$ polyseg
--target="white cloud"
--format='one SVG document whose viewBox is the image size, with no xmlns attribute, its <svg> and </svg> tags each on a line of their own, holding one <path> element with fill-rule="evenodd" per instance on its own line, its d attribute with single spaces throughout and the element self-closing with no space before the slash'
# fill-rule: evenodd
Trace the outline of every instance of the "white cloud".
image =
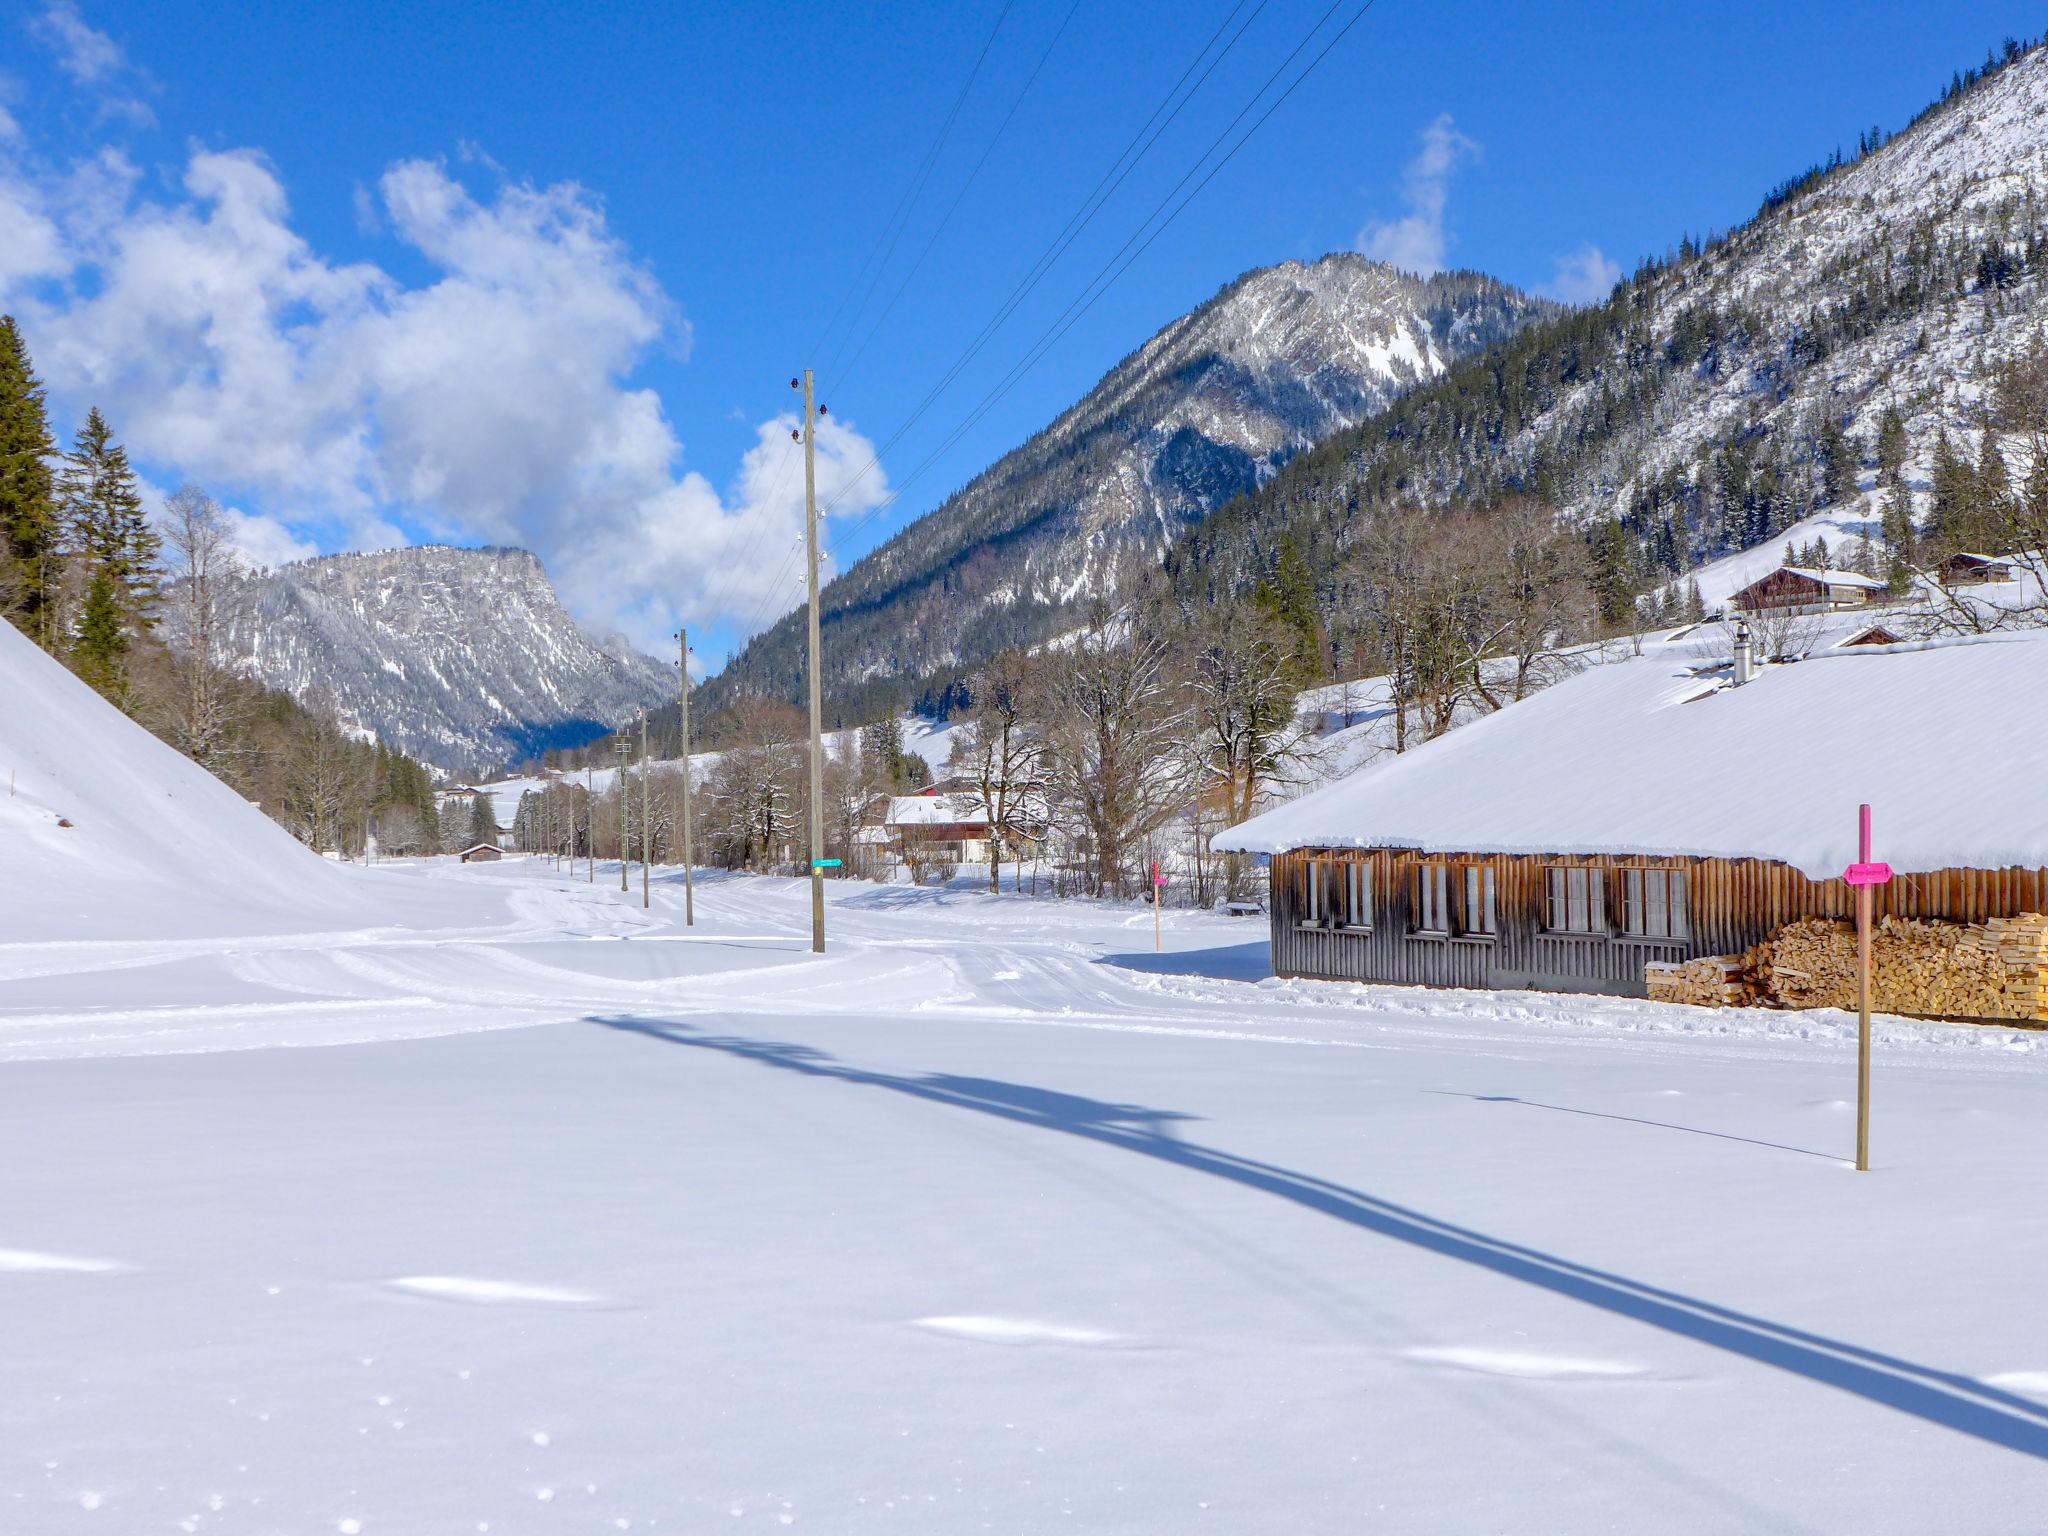
<svg viewBox="0 0 2048 1536">
<path fill-rule="evenodd" d="M 502 182 L 481 198 L 435 161 L 392 165 L 375 186 L 380 220 L 434 268 L 432 279 L 410 286 L 374 264 L 331 261 L 295 232 L 280 176 L 255 150 L 191 153 L 177 194 L 145 198 L 127 161 L 107 154 L 43 183 L 0 179 L 0 307 L 20 314 L 40 369 L 67 410 L 101 404 L 141 462 L 248 504 L 237 529 L 251 557 L 270 564 L 311 552 L 310 540 L 359 549 L 404 541 L 398 521 L 450 540 L 523 544 L 542 556 L 575 614 L 596 631 L 621 630 L 660 655 L 677 620 L 744 619 L 779 595 L 776 568 L 801 520 L 801 481 L 785 421 L 766 423 L 725 495 L 699 472 L 680 472 L 682 446 L 656 394 L 629 381 L 650 347 L 687 348 L 688 327 L 658 283 L 609 228 L 597 200 L 579 186 Z M 850 426 L 829 418 L 820 430 L 820 493 L 830 495 L 870 459 L 871 445 Z M 857 516 L 887 495 L 878 472 L 849 494 L 840 512 Z"/>
<path fill-rule="evenodd" d="M 1622 275 L 1620 266 L 1606 257 L 1597 245 L 1589 243 L 1573 251 L 1555 258 L 1553 279 L 1541 290 L 1545 295 L 1572 304 L 1585 305 L 1598 304 L 1607 298 Z"/>
<path fill-rule="evenodd" d="M 1481 146 L 1456 128 L 1450 113 L 1442 113 L 1421 132 L 1421 148 L 1404 172 L 1403 200 L 1408 212 L 1396 221 L 1368 223 L 1359 233 L 1356 244 L 1359 251 L 1403 270 L 1427 276 L 1443 269 L 1451 237 L 1444 223 L 1449 185 L 1460 165 L 1477 156 Z"/>
<path fill-rule="evenodd" d="M 125 70 L 127 62 L 122 48 L 108 35 L 87 24 L 74 0 L 51 0 L 30 23 L 31 31 L 53 51 L 60 67 L 81 84 L 100 84 Z"/>
<path fill-rule="evenodd" d="M 137 127 L 154 126 L 154 111 L 141 98 L 122 94 L 114 88 L 123 82 L 148 86 L 148 75 L 131 64 L 124 51 L 112 37 L 88 24 L 75 0 L 50 0 L 29 23 L 30 32 L 51 50 L 60 69 L 78 83 L 100 93 L 100 110 L 104 117 L 126 121 Z"/>
</svg>

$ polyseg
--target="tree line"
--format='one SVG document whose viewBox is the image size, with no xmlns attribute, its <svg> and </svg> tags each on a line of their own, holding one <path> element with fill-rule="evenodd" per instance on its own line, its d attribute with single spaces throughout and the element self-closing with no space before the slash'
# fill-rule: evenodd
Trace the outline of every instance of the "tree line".
<svg viewBox="0 0 2048 1536">
<path fill-rule="evenodd" d="M 432 779 L 427 767 L 343 726 L 320 699 L 305 706 L 238 673 L 220 646 L 223 606 L 242 570 L 229 514 L 206 492 L 189 484 L 167 498 L 156 520 L 148 516 L 139 479 L 106 417 L 95 406 L 61 453 L 51 426 L 46 393 L 14 317 L 0 315 L 0 613 L 124 713 L 232 786 L 315 850 L 358 856 L 383 824 L 399 830 L 397 851 L 432 851 L 440 837 Z"/>
</svg>

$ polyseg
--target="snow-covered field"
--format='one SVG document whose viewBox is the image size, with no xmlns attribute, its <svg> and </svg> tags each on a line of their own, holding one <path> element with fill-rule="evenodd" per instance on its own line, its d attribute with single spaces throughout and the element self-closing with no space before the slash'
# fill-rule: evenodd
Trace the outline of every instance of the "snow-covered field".
<svg viewBox="0 0 2048 1536">
<path fill-rule="evenodd" d="M 654 904 L 522 861 L 335 874 L 393 916 L 387 926 L 241 937 L 0 941 L 0 1330 L 0 1532 L 969 1531 L 2039 1531 L 2048 1499 L 2047 1036 L 1896 1023 L 1881 1029 L 1872 1174 L 1851 1172 L 1853 1025 L 1839 1016 L 1708 1012 L 1578 998 L 1424 992 L 1270 980 L 1256 921 L 1172 913 L 1157 957 L 1149 911 L 851 883 L 833 888 L 828 955 L 807 954 L 805 886 L 767 879 L 706 880 L 688 931 L 674 874 L 657 879 Z"/>
</svg>

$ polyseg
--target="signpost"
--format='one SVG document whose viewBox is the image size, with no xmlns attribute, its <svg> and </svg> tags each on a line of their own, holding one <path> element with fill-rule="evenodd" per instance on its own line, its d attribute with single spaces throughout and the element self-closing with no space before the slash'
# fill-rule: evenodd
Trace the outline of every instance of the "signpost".
<svg viewBox="0 0 2048 1536">
<path fill-rule="evenodd" d="M 1855 889 L 1857 900 L 1859 1043 L 1856 1169 L 1868 1171 L 1868 1131 L 1870 1090 L 1871 1044 L 1870 1021 L 1872 981 L 1872 922 L 1873 888 L 1891 881 L 1892 871 L 1888 864 L 1872 859 L 1871 807 L 1867 803 L 1859 807 L 1859 858 L 1845 870 L 1844 880 Z"/>
<path fill-rule="evenodd" d="M 842 866 L 842 861 L 837 858 L 817 858 L 812 861 L 813 867 L 817 869 L 838 868 Z"/>
</svg>

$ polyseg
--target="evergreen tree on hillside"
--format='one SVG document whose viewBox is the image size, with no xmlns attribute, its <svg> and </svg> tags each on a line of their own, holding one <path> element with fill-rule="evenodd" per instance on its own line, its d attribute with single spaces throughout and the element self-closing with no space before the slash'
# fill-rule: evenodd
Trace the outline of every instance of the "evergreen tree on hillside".
<svg viewBox="0 0 2048 1536">
<path fill-rule="evenodd" d="M 9 617 L 47 649 L 57 641 L 51 625 L 60 576 L 61 533 L 49 460 L 57 449 L 48 424 L 43 388 L 35 374 L 18 328 L 12 316 L 0 316 L 0 567 L 0 589 Z"/>
<path fill-rule="evenodd" d="M 117 583 L 111 570 L 104 565 L 93 571 L 70 645 L 71 663 L 79 675 L 103 696 L 118 705 L 125 704 L 129 638 L 123 622 Z"/>
<path fill-rule="evenodd" d="M 492 798 L 486 794 L 478 794 L 472 797 L 469 836 L 469 845 L 487 844 L 496 845 L 500 830 L 496 823 Z"/>
<path fill-rule="evenodd" d="M 111 576 L 118 606 L 126 623 L 140 630 L 153 622 L 153 611 L 160 580 L 161 541 L 144 514 L 138 479 L 130 466 L 126 449 L 113 440 L 112 431 L 96 406 L 78 431 L 73 449 L 65 455 L 56 488 L 59 515 L 68 547 L 95 575 L 103 569 Z"/>
</svg>

